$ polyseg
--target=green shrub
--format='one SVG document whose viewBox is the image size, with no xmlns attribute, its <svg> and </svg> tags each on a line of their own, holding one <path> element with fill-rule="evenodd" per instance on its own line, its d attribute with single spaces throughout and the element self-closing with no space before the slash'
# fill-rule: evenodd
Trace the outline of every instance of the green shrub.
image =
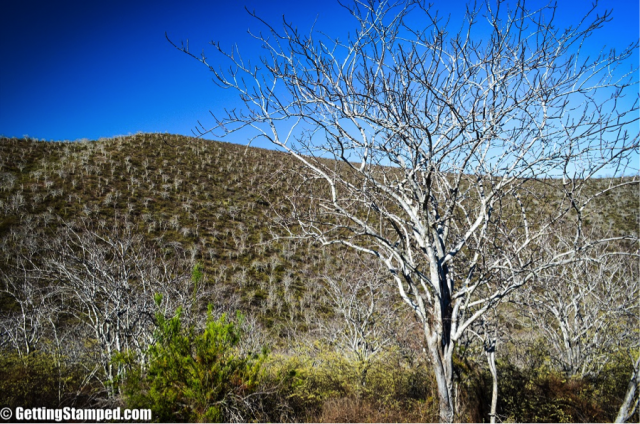
<svg viewBox="0 0 640 424">
<path fill-rule="evenodd" d="M 154 414 L 154 418 L 160 421 L 218 422 L 249 419 L 246 398 L 254 392 L 260 380 L 262 365 L 267 355 L 265 351 L 244 356 L 236 348 L 242 335 L 238 323 L 230 322 L 225 315 L 218 319 L 213 319 L 210 307 L 204 331 L 198 332 L 193 328 L 182 328 L 180 309 L 174 317 L 167 319 L 161 314 L 157 315 L 158 328 L 157 333 L 158 341 L 149 349 L 149 362 L 145 369 L 140 368 L 128 374 L 124 387 L 125 400 L 130 408 L 150 408 Z M 240 321 L 244 318 L 239 313 L 236 320 Z"/>
</svg>

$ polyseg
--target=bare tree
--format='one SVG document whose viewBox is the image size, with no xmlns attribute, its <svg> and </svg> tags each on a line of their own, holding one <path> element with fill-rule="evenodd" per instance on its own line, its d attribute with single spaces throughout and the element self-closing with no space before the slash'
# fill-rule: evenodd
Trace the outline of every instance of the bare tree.
<svg viewBox="0 0 640 424">
<path fill-rule="evenodd" d="M 640 293 L 640 286 L 637 265 L 638 255 L 625 255 L 599 248 L 594 248 L 580 259 L 559 269 L 545 270 L 538 275 L 536 281 L 515 296 L 516 303 L 524 307 L 520 310 L 525 313 L 532 330 L 540 333 L 549 349 L 552 361 L 568 376 L 585 377 L 596 374 L 606 365 L 610 356 L 617 351 L 638 347 L 637 332 L 640 314 L 637 300 Z"/>
<path fill-rule="evenodd" d="M 27 227 L 21 235 L 17 244 L 13 245 L 11 250 L 7 249 L 6 262 L 4 269 L 0 270 L 0 293 L 8 297 L 14 307 L 5 308 L 0 318 L 0 347 L 9 346 L 21 357 L 26 357 L 43 346 L 40 340 L 47 339 L 53 333 L 57 333 L 57 321 L 61 311 L 60 304 L 60 290 L 54 285 L 47 284 L 41 272 L 31 269 L 29 264 L 38 257 L 40 252 L 38 246 L 28 234 L 35 229 Z"/>
<path fill-rule="evenodd" d="M 630 101 L 624 97 L 636 85 L 635 70 L 619 71 L 639 44 L 590 57 L 584 50 L 588 36 L 611 19 L 609 11 L 596 15 L 596 6 L 574 26 L 562 30 L 554 25 L 555 6 L 529 11 L 522 2 L 487 1 L 475 8 L 469 7 L 457 34 L 448 31 L 449 22 L 419 0 L 398 3 L 357 0 L 345 9 L 354 17 L 355 32 L 341 40 L 319 32 L 303 33 L 285 20 L 280 30 L 263 21 L 267 32 L 254 35 L 266 52 L 258 64 L 245 60 L 236 49 L 229 52 L 212 43 L 232 66 L 224 68 L 210 65 L 206 57 L 191 54 L 185 46 L 175 46 L 209 67 L 218 86 L 237 90 L 246 108 L 217 117 L 211 132 L 223 136 L 245 128 L 289 153 L 299 161 L 299 186 L 291 201 L 291 213 L 280 217 L 293 237 L 310 237 L 325 245 L 338 244 L 375 256 L 388 269 L 403 301 L 414 311 L 423 328 L 438 388 L 441 420 L 449 422 L 455 418 L 453 356 L 455 346 L 466 329 L 504 297 L 536 277 L 541 272 L 573 261 L 573 255 L 605 240 L 589 240 L 581 217 L 596 194 L 586 189 L 592 176 L 606 172 L 618 177 L 636 171 L 630 167 L 638 148 L 638 97 Z M 572 241 L 553 253 L 539 247 L 553 241 L 559 227 L 573 229 Z M 546 192 L 555 195 L 556 201 L 537 206 L 529 200 Z M 620 179 L 608 191 L 638 180 Z"/>
<path fill-rule="evenodd" d="M 575 262 L 551 273 L 547 271 L 540 274 L 536 282 L 515 296 L 516 303 L 524 307 L 523 311 L 526 315 L 533 330 L 540 332 L 550 350 L 551 359 L 568 376 L 585 377 L 598 374 L 616 352 L 636 350 L 639 346 L 637 332 L 640 316 L 640 307 L 637 300 L 640 293 L 638 269 L 638 254 L 633 252 L 617 252 L 610 245 L 608 249 L 598 248 L 593 249 Z M 634 365 L 627 392 L 615 422 L 626 422 L 635 412 L 638 402 L 636 391 L 638 383 L 638 360 Z"/>
<path fill-rule="evenodd" d="M 366 386 L 366 377 L 372 360 L 394 342 L 394 336 L 397 331 L 396 321 L 399 314 L 393 300 L 389 295 L 387 284 L 388 274 L 382 274 L 383 269 L 376 264 L 367 269 L 362 269 L 363 261 L 343 261 L 344 267 L 341 273 L 333 276 L 329 275 L 324 276 L 325 290 L 330 304 L 338 315 L 339 324 L 324 333 L 329 335 L 339 349 L 351 356 L 359 366 L 360 383 Z"/>
<path fill-rule="evenodd" d="M 481 348 L 486 359 L 492 379 L 492 392 L 489 416 L 492 424 L 496 422 L 497 414 L 498 390 L 498 375 L 496 363 L 496 352 L 500 337 L 497 308 L 493 308 L 491 312 L 486 314 L 482 317 L 475 321 L 469 330 L 470 335 L 481 343 Z M 467 340 L 467 345 L 470 344 L 471 340 Z"/>
<path fill-rule="evenodd" d="M 162 295 L 160 309 L 174 312 L 179 304 L 189 313 L 201 297 L 202 290 L 191 284 L 187 261 L 179 256 L 164 255 L 146 245 L 141 236 L 134 233 L 131 225 L 114 226 L 103 230 L 96 230 L 89 221 L 73 225 L 69 224 L 63 227 L 56 238 L 46 244 L 40 260 L 32 260 L 29 265 L 30 272 L 36 272 L 58 289 L 59 307 L 72 316 L 87 330 L 94 343 L 88 343 L 96 349 L 98 367 L 102 372 L 97 374 L 95 369 L 89 374 L 98 376 L 112 395 L 112 387 L 107 383 L 122 375 L 124 368 L 113 361 L 115 354 L 127 352 L 134 353 L 144 362 L 148 347 L 153 342 L 154 317 L 158 308 L 156 295 Z"/>
<path fill-rule="evenodd" d="M 2 292 L 9 296 L 17 307 L 14 312 L 7 311 L 0 320 L 0 346 L 8 345 L 22 357 L 28 356 L 39 347 L 41 339 L 47 335 L 51 323 L 55 331 L 56 314 L 60 313 L 56 303 L 58 292 L 57 288 L 44 286 L 34 275 L 26 275 L 24 271 L 20 273 L 3 272 L 0 277 L 3 282 Z"/>
</svg>

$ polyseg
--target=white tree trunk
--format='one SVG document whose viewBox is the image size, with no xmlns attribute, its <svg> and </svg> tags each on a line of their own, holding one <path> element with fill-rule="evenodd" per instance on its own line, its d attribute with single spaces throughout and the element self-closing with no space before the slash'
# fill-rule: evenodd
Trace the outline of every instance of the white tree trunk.
<svg viewBox="0 0 640 424">
<path fill-rule="evenodd" d="M 490 370 L 492 377 L 492 395 L 490 415 L 490 423 L 494 424 L 496 421 L 497 401 L 498 397 L 498 385 L 497 370 L 495 360 L 495 341 L 493 346 L 487 353 L 487 358 L 489 365 Z"/>
<path fill-rule="evenodd" d="M 453 396 L 453 365 L 452 354 L 453 350 L 446 347 L 442 348 L 442 339 L 435 334 L 434 337 L 427 337 L 427 342 L 432 365 L 436 380 L 439 399 L 439 407 L 440 421 L 444 423 L 452 423 L 456 414 Z"/>
<path fill-rule="evenodd" d="M 622 423 L 627 421 L 633 414 L 637 408 L 640 397 L 636 396 L 636 392 L 638 392 L 638 386 L 640 382 L 638 377 L 640 368 L 640 356 L 634 366 L 634 370 L 631 377 L 626 395 L 622 405 L 621 406 L 618 415 L 615 420 L 616 423 Z"/>
</svg>

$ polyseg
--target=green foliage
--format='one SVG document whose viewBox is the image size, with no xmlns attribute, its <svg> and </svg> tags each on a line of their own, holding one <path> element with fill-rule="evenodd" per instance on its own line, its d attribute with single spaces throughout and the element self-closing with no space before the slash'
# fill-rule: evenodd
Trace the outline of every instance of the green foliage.
<svg viewBox="0 0 640 424">
<path fill-rule="evenodd" d="M 265 351 L 257 354 L 241 355 L 237 348 L 242 335 L 239 324 L 243 318 L 239 313 L 236 322 L 230 322 L 225 315 L 214 320 L 210 307 L 204 329 L 199 333 L 193 328 L 182 328 L 181 311 L 167 320 L 162 314 L 157 314 L 157 342 L 149 349 L 149 362 L 146 368 L 129 373 L 123 389 L 130 408 L 149 408 L 153 410 L 154 417 L 161 421 L 219 422 L 228 421 L 230 411 L 241 415 L 244 399 L 255 391 L 260 381 L 262 365 L 267 356 Z"/>
<path fill-rule="evenodd" d="M 202 264 L 198 263 L 193 267 L 191 278 L 192 276 L 192 282 L 194 283 L 194 287 L 196 286 L 202 281 L 204 273 L 203 272 L 203 268 Z"/>
<path fill-rule="evenodd" d="M 633 370 L 633 365 L 632 356 L 627 352 L 620 352 L 613 356 L 601 372 L 596 376 L 588 380 L 594 387 L 593 395 L 602 409 L 607 420 L 613 421 L 617 415 L 620 407 L 624 399 Z M 629 422 L 640 422 L 640 410 L 636 409 L 635 413 L 629 420 Z M 636 359 L 639 352 L 637 349 L 633 353 Z"/>
<path fill-rule="evenodd" d="M 197 292 L 199 284 L 202 282 L 204 276 L 203 269 L 203 265 L 200 263 L 196 263 L 193 268 L 191 278 L 193 285 L 193 298 L 192 300 L 195 304 L 196 300 Z"/>
<path fill-rule="evenodd" d="M 615 419 L 625 394 L 632 369 L 629 356 L 622 353 L 611 356 L 606 366 L 595 376 L 583 378 L 570 378 L 550 366 L 549 354 L 541 343 L 535 343 L 526 350 L 526 358 L 528 362 L 517 366 L 509 360 L 498 361 L 498 416 L 506 418 L 508 423 L 556 423 L 611 422 Z M 482 401 L 486 406 L 490 403 L 491 377 L 488 370 L 483 370 L 484 383 L 479 383 L 478 387 L 484 396 Z M 515 353 L 511 351 L 512 357 L 507 356 L 510 360 L 517 359 Z M 520 356 L 519 363 L 525 358 Z"/>
</svg>

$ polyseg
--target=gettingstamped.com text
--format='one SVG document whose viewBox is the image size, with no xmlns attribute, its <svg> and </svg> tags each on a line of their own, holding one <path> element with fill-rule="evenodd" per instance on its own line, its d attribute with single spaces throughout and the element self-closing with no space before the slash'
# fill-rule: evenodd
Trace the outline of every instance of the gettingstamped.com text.
<svg viewBox="0 0 640 424">
<path fill-rule="evenodd" d="M 117 420 L 150 422 L 152 419 L 152 411 L 148 409 L 121 409 L 120 407 L 109 409 L 84 409 L 67 407 L 56 409 L 42 407 L 36 408 L 28 408 L 16 407 L 14 412 L 11 408 L 4 408 L 0 410 L 0 418 L 4 420 L 27 421 L 32 421 L 36 420 L 41 421 L 57 422 L 70 421 L 117 421 Z"/>
</svg>

